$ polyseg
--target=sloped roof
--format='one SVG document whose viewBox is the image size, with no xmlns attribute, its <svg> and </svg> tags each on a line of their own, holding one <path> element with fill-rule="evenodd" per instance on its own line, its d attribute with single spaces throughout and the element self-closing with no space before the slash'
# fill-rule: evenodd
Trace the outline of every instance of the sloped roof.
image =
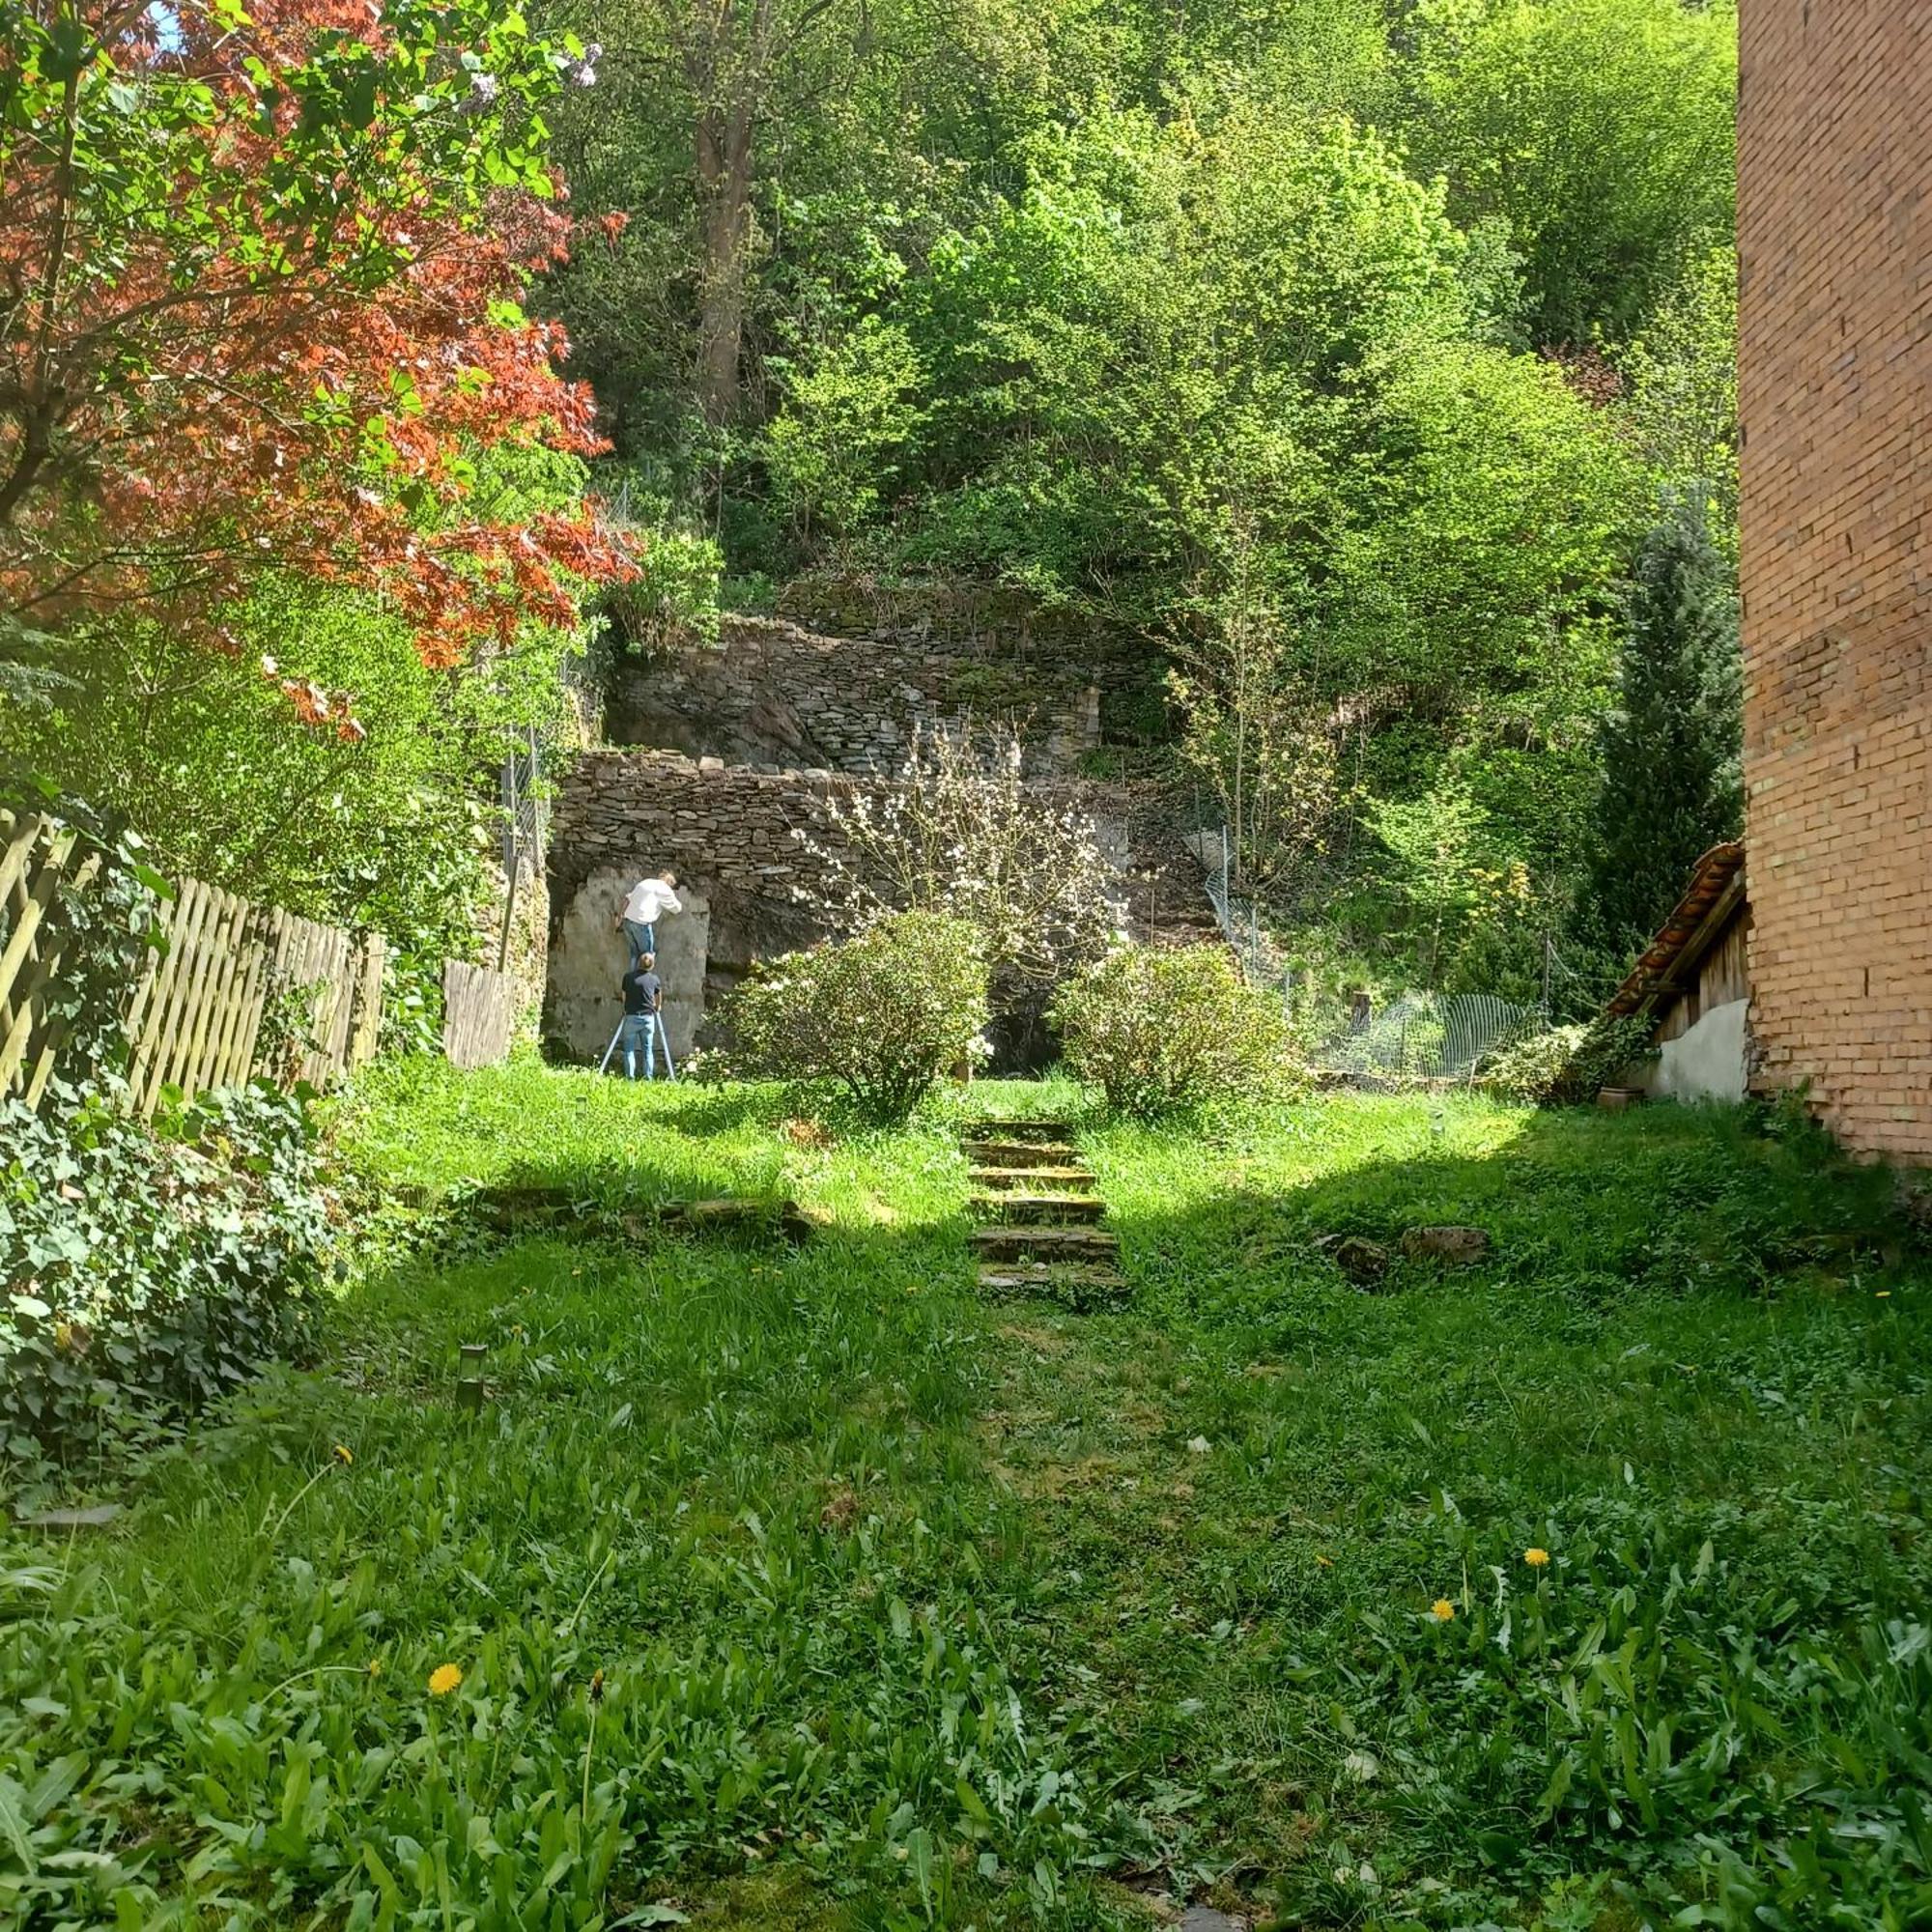
<svg viewBox="0 0 1932 1932">
<path fill-rule="evenodd" d="M 1717 914 L 1735 887 L 1742 895 L 1745 850 L 1743 841 L 1728 841 L 1714 847 L 1699 859 L 1687 893 L 1606 1006 L 1607 1017 L 1621 1017 L 1638 1012 L 1662 991 L 1675 984 L 1705 949 Z"/>
</svg>

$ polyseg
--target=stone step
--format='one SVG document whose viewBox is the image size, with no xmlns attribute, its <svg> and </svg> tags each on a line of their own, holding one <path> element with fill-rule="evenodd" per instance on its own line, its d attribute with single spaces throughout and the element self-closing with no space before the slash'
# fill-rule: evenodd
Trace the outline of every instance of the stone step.
<svg viewBox="0 0 1932 1932">
<path fill-rule="evenodd" d="M 1052 1192 L 994 1192 L 976 1195 L 968 1201 L 971 1211 L 1008 1225 L 1042 1226 L 1097 1223 L 1105 1214 L 1105 1204 L 1097 1195 Z"/>
<path fill-rule="evenodd" d="M 969 1179 L 975 1186 L 984 1189 L 1013 1189 L 1043 1188 L 1065 1192 L 1086 1192 L 1094 1190 L 1097 1184 L 1092 1172 L 1082 1167 L 1039 1165 L 993 1166 L 975 1165 L 970 1171 Z"/>
<path fill-rule="evenodd" d="M 1121 1303 L 1129 1296 L 1128 1283 L 1118 1271 L 1105 1265 L 1031 1263 L 989 1264 L 979 1270 L 978 1283 L 980 1293 L 994 1298 L 1027 1295 L 1050 1298 L 1077 1311 Z"/>
<path fill-rule="evenodd" d="M 1009 1168 L 1074 1165 L 1079 1157 L 1071 1145 L 977 1139 L 962 1142 L 962 1151 L 975 1165 Z"/>
<path fill-rule="evenodd" d="M 977 1229 L 971 1236 L 972 1245 L 980 1258 L 987 1261 L 1062 1260 L 1112 1264 L 1120 1249 L 1116 1236 L 1090 1226 L 995 1226 Z"/>
<path fill-rule="evenodd" d="M 997 1139 L 1063 1144 L 1070 1142 L 1073 1131 L 1066 1121 L 1035 1119 L 988 1119 L 973 1122 L 969 1131 L 973 1134 Z"/>
</svg>

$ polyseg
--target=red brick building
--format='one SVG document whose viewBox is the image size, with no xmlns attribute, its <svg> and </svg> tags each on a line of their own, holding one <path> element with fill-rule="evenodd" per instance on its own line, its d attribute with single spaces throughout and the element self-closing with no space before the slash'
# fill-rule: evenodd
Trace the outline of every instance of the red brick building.
<svg viewBox="0 0 1932 1932">
<path fill-rule="evenodd" d="M 1932 1162 L 1932 0 L 1743 0 L 1741 85 L 1741 383 L 1747 811 L 1753 1033 L 1764 1090 L 1807 1082 L 1823 1120 L 1852 1148 L 1891 1158 Z"/>
</svg>

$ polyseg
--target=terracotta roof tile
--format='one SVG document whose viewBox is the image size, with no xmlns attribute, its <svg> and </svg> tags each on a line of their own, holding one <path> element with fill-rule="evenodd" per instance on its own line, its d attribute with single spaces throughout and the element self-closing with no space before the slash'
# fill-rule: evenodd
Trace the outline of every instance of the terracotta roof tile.
<svg viewBox="0 0 1932 1932">
<path fill-rule="evenodd" d="M 1605 1012 L 1611 1018 L 1638 1012 L 1660 988 L 1744 867 L 1745 851 L 1743 841 L 1729 841 L 1714 847 L 1699 859 L 1685 895 L 1608 1003 Z"/>
</svg>

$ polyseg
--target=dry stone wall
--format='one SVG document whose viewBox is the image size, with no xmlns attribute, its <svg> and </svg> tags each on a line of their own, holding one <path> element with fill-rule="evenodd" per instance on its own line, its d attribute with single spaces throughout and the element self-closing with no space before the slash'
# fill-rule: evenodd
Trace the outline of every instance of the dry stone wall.
<svg viewBox="0 0 1932 1932">
<path fill-rule="evenodd" d="M 795 593 L 783 617 L 725 619 L 717 641 L 658 652 L 625 665 L 609 693 L 608 726 L 613 742 L 757 766 L 865 773 L 897 768 L 917 732 L 970 718 L 1009 720 L 1018 726 L 1034 776 L 1072 775 L 1084 754 L 1125 732 L 1133 713 L 1158 703 L 1161 666 L 1145 641 L 1107 632 L 1086 620 L 1032 611 L 1024 601 L 996 591 L 958 592 L 913 606 L 907 594 L 825 583 Z"/>
<path fill-rule="evenodd" d="M 551 827 L 549 885 L 553 923 L 543 1037 L 553 1057 L 582 1061 L 614 1022 L 614 990 L 624 952 L 610 924 L 629 884 L 668 867 L 677 874 L 680 894 L 703 908 L 703 931 L 670 918 L 660 941 L 677 934 L 675 969 L 665 971 L 676 1048 L 687 1051 L 701 1014 L 754 963 L 827 936 L 834 839 L 823 813 L 828 795 L 883 781 L 826 770 L 761 769 L 658 751 L 607 751 L 583 756 L 562 781 Z M 1172 939 L 1205 937 L 1212 928 L 1198 864 L 1165 825 L 1157 805 L 1125 786 L 1091 781 L 1042 781 L 1036 788 L 1043 808 L 1076 807 L 1092 817 L 1132 927 Z"/>
</svg>

